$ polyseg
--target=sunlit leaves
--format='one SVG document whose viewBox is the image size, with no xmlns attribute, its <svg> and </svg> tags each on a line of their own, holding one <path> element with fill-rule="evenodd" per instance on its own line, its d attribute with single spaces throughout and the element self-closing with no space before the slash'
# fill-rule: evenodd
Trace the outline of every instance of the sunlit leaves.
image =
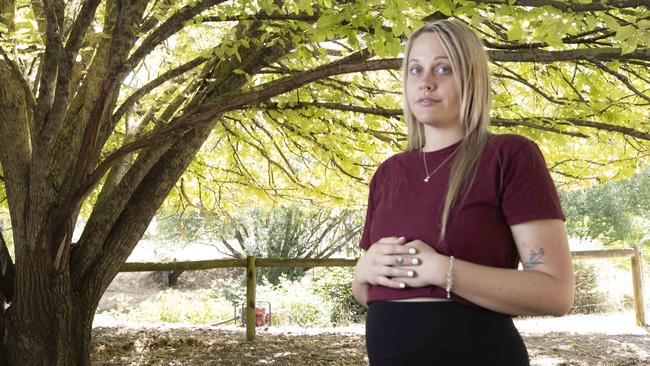
<svg viewBox="0 0 650 366">
<path fill-rule="evenodd" d="M 371 52 L 373 59 L 400 57 L 406 35 L 427 20 L 452 15 L 471 25 L 490 49 L 508 50 L 514 53 L 581 50 L 616 47 L 624 54 L 648 48 L 650 21 L 644 12 L 634 8 L 575 13 L 550 6 L 518 6 L 514 1 L 489 4 L 480 1 L 458 0 L 431 1 L 375 0 L 360 2 L 325 0 L 312 1 L 232 0 L 220 4 L 185 22 L 182 29 L 156 47 L 131 73 L 122 86 L 118 104 L 151 80 L 198 56 L 212 57 L 214 70 L 199 67 L 169 81 L 143 96 L 118 123 L 103 152 L 110 152 L 122 145 L 140 122 L 146 132 L 180 115 L 197 90 L 187 88 L 191 85 L 218 89 L 223 80 L 216 77 L 229 59 L 228 76 L 246 80 L 242 94 L 266 83 L 318 68 L 362 50 Z M 404 147 L 405 127 L 398 114 L 402 104 L 400 72 L 396 70 L 333 76 L 312 83 L 240 111 L 232 111 L 220 117 L 215 130 L 187 171 L 184 187 L 195 202 L 200 197 L 207 206 L 222 205 L 229 201 L 253 198 L 260 203 L 283 199 L 306 200 L 325 205 L 347 204 L 361 207 L 364 203 L 367 182 L 378 163 Z M 565 62 L 531 63 L 495 62 L 491 65 L 493 74 L 493 117 L 523 122 L 517 127 L 494 127 L 493 131 L 521 133 L 535 139 L 542 147 L 558 182 L 569 186 L 584 185 L 630 175 L 648 152 L 647 142 L 618 133 L 573 125 L 570 120 L 590 121 L 648 132 L 648 102 L 637 94 L 650 91 L 647 62 L 601 61 L 599 66 L 588 59 Z M 22 67 L 27 68 L 42 51 L 42 42 L 31 6 L 19 6 L 15 38 L 0 40 L 13 42 Z M 248 52 L 259 45 L 285 45 L 288 50 L 278 62 L 263 66 L 257 74 L 245 59 Z M 189 3 L 183 2 L 151 2 L 144 19 L 158 26 Z M 105 8 L 101 7 L 83 46 L 90 58 L 99 42 L 110 40 L 103 29 Z M 253 24 L 259 29 L 256 37 L 242 37 L 237 32 Z M 138 45 L 157 28 L 153 26 L 140 29 Z M 167 119 L 162 118 L 165 110 L 175 102 L 180 103 Z M 180 189 L 172 192 L 171 200 L 183 201 Z M 34 64 L 30 77 L 35 77 L 38 64 Z M 581 134 L 588 137 L 567 136 L 561 133 Z"/>
<path fill-rule="evenodd" d="M 571 235 L 582 238 L 586 238 L 627 245 L 634 245 L 646 232 L 646 228 L 649 222 L 650 202 L 650 171 L 647 169 L 638 171 L 633 177 L 615 182 L 609 182 L 603 185 L 570 192 L 561 192 L 562 201 L 567 217 L 567 227 Z"/>
</svg>

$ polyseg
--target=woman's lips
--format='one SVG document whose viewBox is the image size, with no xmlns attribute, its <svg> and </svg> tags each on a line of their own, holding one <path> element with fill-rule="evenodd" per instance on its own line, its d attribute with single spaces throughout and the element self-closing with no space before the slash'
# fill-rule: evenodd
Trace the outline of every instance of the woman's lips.
<svg viewBox="0 0 650 366">
<path fill-rule="evenodd" d="M 425 97 L 426 98 L 421 98 L 417 100 L 417 104 L 421 105 L 422 106 L 431 106 L 437 103 L 440 103 L 441 101 L 440 99 Z"/>
</svg>

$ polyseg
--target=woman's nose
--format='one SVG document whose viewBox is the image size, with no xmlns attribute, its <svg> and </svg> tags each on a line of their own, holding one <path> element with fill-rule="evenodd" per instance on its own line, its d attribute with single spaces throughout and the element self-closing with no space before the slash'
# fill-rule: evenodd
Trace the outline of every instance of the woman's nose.
<svg viewBox="0 0 650 366">
<path fill-rule="evenodd" d="M 436 88 L 436 83 L 435 78 L 429 73 L 427 73 L 421 78 L 419 87 L 423 90 L 432 90 Z"/>
</svg>

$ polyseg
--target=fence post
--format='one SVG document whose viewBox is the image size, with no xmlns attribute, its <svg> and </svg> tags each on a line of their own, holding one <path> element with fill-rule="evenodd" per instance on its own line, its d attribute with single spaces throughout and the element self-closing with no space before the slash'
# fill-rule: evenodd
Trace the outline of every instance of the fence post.
<svg viewBox="0 0 650 366">
<path fill-rule="evenodd" d="M 643 253 L 643 246 L 646 241 L 650 240 L 650 237 L 645 237 L 640 240 L 635 249 L 635 255 L 631 258 L 632 268 L 631 267 L 632 273 L 634 300 L 636 319 L 637 324 L 644 327 L 646 324 L 644 297 L 645 296 L 644 289 Z"/>
<path fill-rule="evenodd" d="M 247 256 L 246 267 L 246 318 L 246 335 L 247 341 L 254 341 L 255 339 L 256 313 L 255 315 L 256 295 L 256 256 Z"/>
</svg>

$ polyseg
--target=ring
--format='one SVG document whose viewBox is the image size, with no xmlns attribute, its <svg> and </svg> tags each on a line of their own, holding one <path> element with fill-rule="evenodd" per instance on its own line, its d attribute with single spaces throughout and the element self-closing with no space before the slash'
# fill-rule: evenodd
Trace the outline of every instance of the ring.
<svg viewBox="0 0 650 366">
<path fill-rule="evenodd" d="M 396 262 L 398 265 L 402 265 L 404 262 L 404 258 L 402 256 L 398 256 L 397 258 L 396 256 Z"/>
</svg>

